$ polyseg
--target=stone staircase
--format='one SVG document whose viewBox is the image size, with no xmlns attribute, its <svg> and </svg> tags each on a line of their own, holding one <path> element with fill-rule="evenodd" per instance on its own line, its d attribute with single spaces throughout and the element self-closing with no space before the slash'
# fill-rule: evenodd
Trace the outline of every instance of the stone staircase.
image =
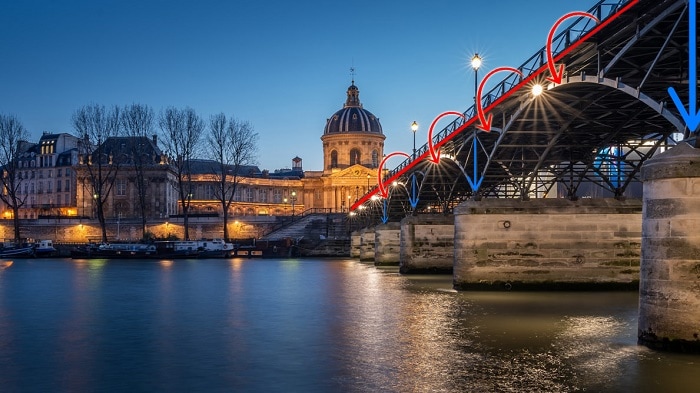
<svg viewBox="0 0 700 393">
<path fill-rule="evenodd" d="M 301 255 L 326 256 L 349 256 L 349 249 L 350 239 L 347 231 L 346 214 L 338 213 L 310 213 L 295 218 L 262 237 L 261 240 L 279 241 L 287 238 L 292 239 L 299 248 Z"/>
</svg>

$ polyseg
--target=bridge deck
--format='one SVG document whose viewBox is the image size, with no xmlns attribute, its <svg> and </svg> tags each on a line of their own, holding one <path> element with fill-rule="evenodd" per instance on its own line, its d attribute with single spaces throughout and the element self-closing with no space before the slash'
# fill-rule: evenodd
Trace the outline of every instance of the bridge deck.
<svg viewBox="0 0 700 393">
<path fill-rule="evenodd" d="M 639 194 L 639 168 L 644 161 L 674 142 L 673 135 L 690 136 L 666 90 L 672 85 L 685 103 L 688 99 L 688 41 L 687 0 L 601 0 L 589 11 L 602 21 L 598 24 L 588 18 L 580 18 L 554 38 L 552 47 L 557 64 L 565 64 L 566 73 L 561 84 L 548 84 L 546 46 L 517 68 L 524 75 L 510 74 L 481 99 L 484 110 L 493 116 L 492 131 L 480 131 L 474 105 L 432 138 L 442 155 L 439 163 L 432 162 L 428 144 L 419 148 L 416 160 L 408 159 L 385 175 L 382 187 L 373 189 L 352 207 L 363 206 L 386 217 L 400 217 L 413 210 L 448 212 L 461 201 L 476 197 L 524 198 L 554 196 L 575 198 L 581 196 L 622 196 Z M 546 90 L 537 98 L 530 92 L 533 84 L 542 84 Z M 381 188 L 386 190 L 387 198 L 370 198 L 381 193 Z M 411 204 L 413 195 L 418 200 L 415 209 Z"/>
</svg>

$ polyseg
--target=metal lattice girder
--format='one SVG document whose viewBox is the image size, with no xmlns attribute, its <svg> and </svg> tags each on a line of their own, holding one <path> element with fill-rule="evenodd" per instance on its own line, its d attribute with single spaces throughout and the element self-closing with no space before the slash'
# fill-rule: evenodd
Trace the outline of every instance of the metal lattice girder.
<svg viewBox="0 0 700 393">
<path fill-rule="evenodd" d="M 418 149 L 418 162 L 407 160 L 385 175 L 385 179 L 407 179 L 414 170 L 425 174 L 421 190 L 417 211 L 438 210 L 448 212 L 461 201 L 475 197 L 494 197 L 517 198 L 539 197 L 556 192 L 558 196 L 601 195 L 624 196 L 627 192 L 638 192 L 639 169 L 644 161 L 672 142 L 672 134 L 688 134 L 675 106 L 665 104 L 670 101 L 667 90 L 672 86 L 688 100 L 688 26 L 682 21 L 687 12 L 687 0 L 601 1 L 589 11 L 603 22 L 597 29 L 589 18 L 582 18 L 556 36 L 552 46 L 559 61 L 567 67 L 562 84 L 546 86 L 542 96 L 533 97 L 528 87 L 517 84 L 539 72 L 529 83 L 546 83 L 544 47 L 518 68 L 524 75 L 511 74 L 482 98 L 482 104 L 493 117 L 492 132 L 475 131 L 475 107 L 464 112 L 465 119 L 459 118 L 433 137 L 433 144 L 439 147 L 443 157 L 438 165 L 429 160 L 427 144 Z M 396 194 L 387 205 L 388 214 L 397 217 L 407 214 L 407 200 Z M 482 181 L 475 194 L 469 183 L 475 172 Z"/>
</svg>

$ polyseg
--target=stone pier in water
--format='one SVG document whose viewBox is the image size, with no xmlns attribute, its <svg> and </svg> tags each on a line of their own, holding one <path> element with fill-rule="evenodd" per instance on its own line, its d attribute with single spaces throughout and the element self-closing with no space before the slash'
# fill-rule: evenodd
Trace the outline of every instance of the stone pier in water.
<svg viewBox="0 0 700 393">
<path fill-rule="evenodd" d="M 638 332 L 639 342 L 653 348 L 679 351 L 700 352 L 700 150 L 683 143 L 646 162 L 641 170 L 644 183 L 642 246 Z"/>
<path fill-rule="evenodd" d="M 479 201 L 467 201 L 455 208 L 454 288 L 459 290 L 546 289 L 636 289 L 639 283 L 639 272 L 641 237 L 641 200 L 581 199 L 574 201 L 563 199 L 538 199 L 526 201 L 503 199 L 484 199 Z"/>
<path fill-rule="evenodd" d="M 405 274 L 412 273 L 452 273 L 454 256 L 454 215 L 424 214 L 426 215 L 408 216 L 401 221 L 401 241 L 400 272 Z"/>
<path fill-rule="evenodd" d="M 384 224 L 379 224 L 375 226 L 375 247 L 374 262 L 375 266 L 395 266 L 399 265 L 401 241 L 401 226 L 399 222 L 388 222 Z"/>
</svg>

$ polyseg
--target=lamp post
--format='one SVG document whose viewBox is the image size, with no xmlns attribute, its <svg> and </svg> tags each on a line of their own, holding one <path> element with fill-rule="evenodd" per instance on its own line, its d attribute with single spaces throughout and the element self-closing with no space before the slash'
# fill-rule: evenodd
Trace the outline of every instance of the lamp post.
<svg viewBox="0 0 700 393">
<path fill-rule="evenodd" d="M 475 103 L 476 105 L 478 86 L 478 70 L 482 64 L 482 60 L 478 54 L 479 53 L 475 53 L 471 60 L 471 65 L 474 70 L 475 74 L 474 84 L 475 86 L 475 96 L 474 94 Z"/>
<path fill-rule="evenodd" d="M 471 60 L 471 65 L 474 70 L 475 74 L 474 85 L 475 86 L 474 93 L 475 93 L 474 98 L 475 102 L 474 111 L 475 116 L 477 112 L 477 108 L 480 103 L 477 102 L 478 98 L 478 70 L 482 63 L 482 60 L 478 54 L 479 53 L 475 53 Z M 473 137 L 476 141 L 478 129 L 475 126 L 473 133 Z M 476 164 L 476 151 L 474 151 L 474 155 L 473 159 Z M 476 198 L 476 192 L 474 192 L 474 198 Z"/>
<path fill-rule="evenodd" d="M 295 216 L 295 205 L 296 195 L 296 191 L 292 191 L 291 196 L 292 218 L 293 217 Z"/>
<path fill-rule="evenodd" d="M 285 216 L 287 215 L 287 205 L 288 199 L 285 197 L 283 200 L 284 204 L 284 208 Z"/>
<path fill-rule="evenodd" d="M 412 121 L 414 122 L 411 125 L 411 129 L 413 133 L 413 160 L 415 160 L 416 156 L 416 133 L 418 129 L 418 124 L 416 121 Z"/>
<path fill-rule="evenodd" d="M 371 174 L 367 174 L 367 193 L 369 193 L 370 176 L 370 175 Z"/>
</svg>

